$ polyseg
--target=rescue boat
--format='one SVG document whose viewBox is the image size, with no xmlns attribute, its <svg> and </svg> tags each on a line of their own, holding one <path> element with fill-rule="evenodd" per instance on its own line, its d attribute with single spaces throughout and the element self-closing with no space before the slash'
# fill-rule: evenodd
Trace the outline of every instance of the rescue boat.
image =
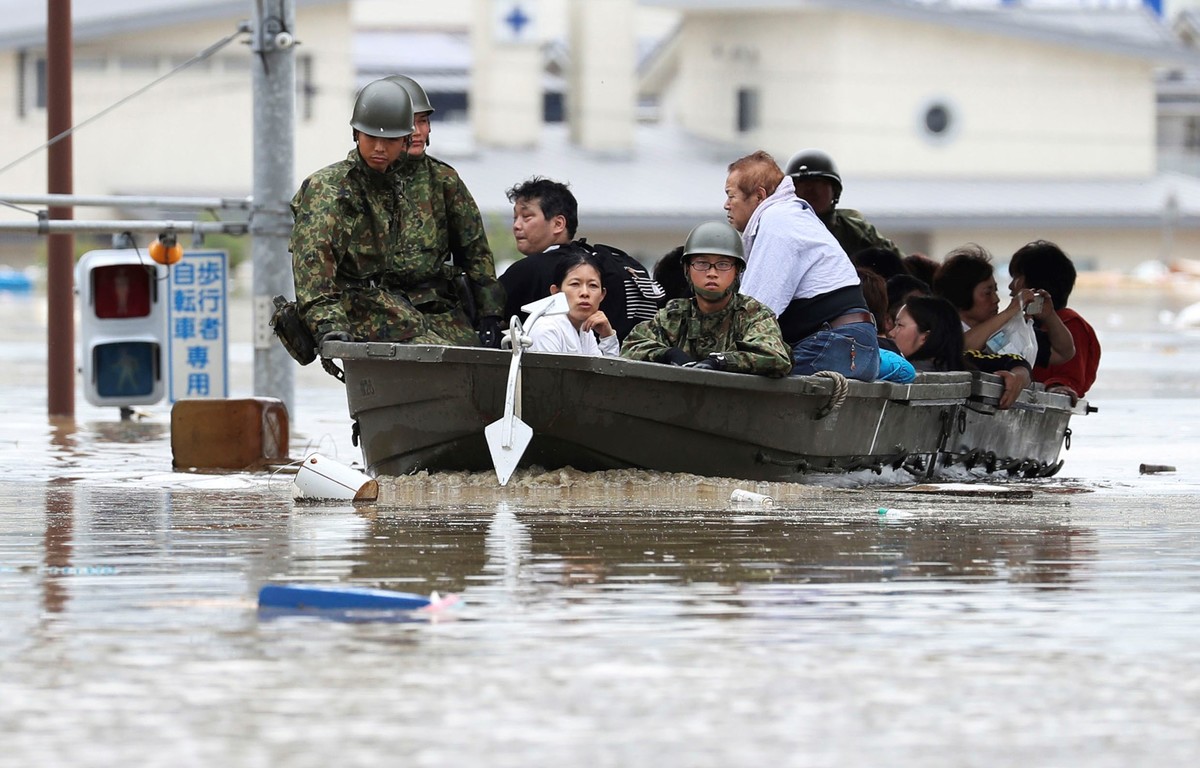
<svg viewBox="0 0 1200 768">
<path fill-rule="evenodd" d="M 1033 386 L 1009 410 L 996 408 L 1003 387 L 999 377 L 979 372 L 924 373 L 911 384 L 867 383 L 817 375 L 777 379 L 619 359 L 525 352 L 516 377 L 516 408 L 509 376 L 518 369 L 509 350 L 383 343 L 328 342 L 322 352 L 343 364 L 350 417 L 369 474 L 404 475 L 423 470 L 498 471 L 493 434 L 484 430 L 508 416 L 532 430 L 525 448 L 513 457 L 514 466 L 571 467 L 585 471 L 631 468 L 755 480 L 793 482 L 818 474 L 903 468 L 920 479 L 933 478 L 953 467 L 1027 477 L 1052 476 L 1062 467 L 1061 451 L 1070 444 L 1070 418 L 1095 410 L 1086 403 Z"/>
</svg>

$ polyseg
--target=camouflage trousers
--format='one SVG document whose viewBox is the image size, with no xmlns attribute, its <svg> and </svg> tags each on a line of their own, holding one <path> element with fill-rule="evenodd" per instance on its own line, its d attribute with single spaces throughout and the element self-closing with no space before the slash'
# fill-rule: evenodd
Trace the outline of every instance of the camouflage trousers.
<svg viewBox="0 0 1200 768">
<path fill-rule="evenodd" d="M 464 310 L 460 307 L 455 307 L 450 310 L 435 314 L 425 314 L 424 316 L 429 332 L 433 335 L 446 340 L 442 343 L 459 346 L 480 346 L 480 338 L 468 319 Z M 419 342 L 414 340 L 414 343 L 434 343 L 432 342 Z"/>
<path fill-rule="evenodd" d="M 359 291 L 343 293 L 342 303 L 351 326 L 348 330 L 356 340 L 384 342 L 478 346 L 480 342 L 464 311 L 458 307 L 436 313 L 421 313 L 402 295 L 378 287 L 368 287 Z"/>
</svg>

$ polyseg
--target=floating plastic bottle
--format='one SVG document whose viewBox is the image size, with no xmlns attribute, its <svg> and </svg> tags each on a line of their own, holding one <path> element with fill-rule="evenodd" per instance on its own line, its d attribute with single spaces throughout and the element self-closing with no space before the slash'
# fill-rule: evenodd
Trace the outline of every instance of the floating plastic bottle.
<svg viewBox="0 0 1200 768">
<path fill-rule="evenodd" d="M 769 496 L 742 489 L 735 489 L 731 495 L 730 500 L 733 504 L 768 507 L 773 506 L 774 500 Z"/>
</svg>

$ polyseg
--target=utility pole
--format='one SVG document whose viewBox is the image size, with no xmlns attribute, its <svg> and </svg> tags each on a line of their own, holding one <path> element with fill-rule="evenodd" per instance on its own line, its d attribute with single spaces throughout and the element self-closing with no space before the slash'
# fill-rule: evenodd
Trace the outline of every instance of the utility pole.
<svg viewBox="0 0 1200 768">
<path fill-rule="evenodd" d="M 291 418 L 295 417 L 293 363 L 287 352 L 273 337 L 269 322 L 273 310 L 272 299 L 277 294 L 292 296 L 294 292 L 288 249 L 291 228 L 290 199 L 293 193 L 294 151 L 295 61 L 294 56 L 295 0 L 250 0 L 253 23 L 252 51 L 253 139 L 253 203 L 250 219 L 250 233 L 252 241 L 254 349 L 254 391 L 256 396 L 277 398 L 284 403 Z"/>
<path fill-rule="evenodd" d="M 47 354 L 48 416 L 73 419 L 75 414 L 74 389 L 75 384 L 74 297 L 74 234 L 51 234 L 48 238 L 48 335 Z M 47 7 L 47 138 L 51 140 L 72 128 L 72 69 L 73 55 L 72 12 L 70 0 L 49 0 Z M 48 147 L 48 193 L 73 193 L 73 152 L 71 135 L 66 136 Z M 73 219 L 73 208 L 67 205 L 49 207 L 50 220 Z"/>
</svg>

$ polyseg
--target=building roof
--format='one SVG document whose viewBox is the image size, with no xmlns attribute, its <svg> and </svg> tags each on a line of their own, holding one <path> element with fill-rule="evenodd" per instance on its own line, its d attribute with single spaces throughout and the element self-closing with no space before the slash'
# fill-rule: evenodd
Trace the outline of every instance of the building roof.
<svg viewBox="0 0 1200 768">
<path fill-rule="evenodd" d="M 507 217 L 512 213 L 504 191 L 534 174 L 568 183 L 580 203 L 581 232 L 592 226 L 685 232 L 701 220 L 723 218 L 724 184 L 728 164 L 747 152 L 696 138 L 671 125 L 644 125 L 637 127 L 635 155 L 625 159 L 592 154 L 569 143 L 566 126 L 546 126 L 538 147 L 524 150 L 477 149 L 469 145 L 469 127 L 435 123 L 430 152 L 456 167 L 484 212 Z M 1162 174 L 1138 179 L 1065 180 L 999 180 L 979 179 L 905 180 L 844 177 L 843 206 L 861 210 L 881 229 L 894 232 L 918 232 L 934 228 L 1034 228 L 1061 227 L 1113 228 L 1170 226 L 1181 229 L 1200 229 L 1200 179 L 1180 174 Z"/>
<path fill-rule="evenodd" d="M 246 0 L 72 0 L 73 37 L 78 42 L 160 27 L 226 18 L 236 19 L 249 18 L 252 12 Z M 0 50 L 46 45 L 47 4 L 22 0 L 0 0 L 0 16 L 6 20 L 0 31 Z M 349 2 L 351 0 L 296 0 L 296 7 Z"/>
<path fill-rule="evenodd" d="M 1200 54 L 1181 44 L 1166 24 L 1147 8 L 1141 6 L 1069 8 L 991 3 L 987 6 L 942 1 L 934 3 L 917 0 L 638 0 L 645 5 L 673 8 L 683 11 L 711 12 L 718 11 L 738 12 L 803 10 L 814 6 L 945 26 L 949 28 L 1075 47 L 1081 49 L 1166 63 L 1200 64 Z"/>
</svg>

